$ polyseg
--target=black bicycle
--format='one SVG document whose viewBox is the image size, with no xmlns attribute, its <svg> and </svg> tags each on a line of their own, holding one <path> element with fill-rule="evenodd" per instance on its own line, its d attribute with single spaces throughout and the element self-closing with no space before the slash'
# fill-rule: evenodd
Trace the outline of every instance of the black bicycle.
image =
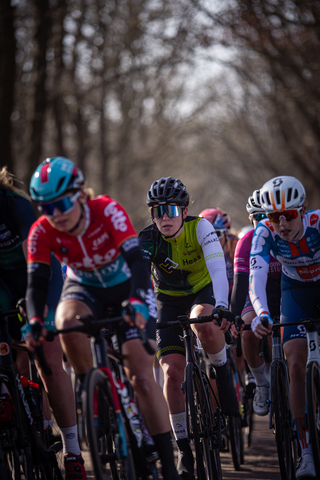
<svg viewBox="0 0 320 480">
<path fill-rule="evenodd" d="M 295 480 L 295 467 L 296 461 L 299 455 L 299 444 L 295 427 L 289 404 L 289 379 L 287 365 L 284 356 L 280 333 L 281 326 L 297 325 L 293 323 L 279 324 L 279 318 L 274 318 L 271 335 L 272 347 L 272 360 L 270 368 L 270 397 L 269 404 L 270 408 L 269 423 L 269 428 L 273 430 L 275 435 L 280 471 L 282 480 Z M 268 319 L 263 319 L 262 324 L 267 327 L 268 325 Z M 244 329 L 247 330 L 251 329 L 251 325 L 245 325 Z"/>
<path fill-rule="evenodd" d="M 120 379 L 124 380 L 121 372 L 122 356 L 115 351 L 111 352 L 107 350 L 106 335 L 106 329 L 111 329 L 124 320 L 122 316 L 97 320 L 90 316 L 76 317 L 82 324 L 72 327 L 48 332 L 49 339 L 56 335 L 63 333 L 80 332 L 87 334 L 91 339 L 94 367 L 87 372 L 82 393 L 82 408 L 85 421 L 86 431 L 95 477 L 99 480 L 105 479 L 106 471 L 111 472 L 113 480 L 127 480 L 144 479 L 151 475 L 154 479 L 158 478 L 155 463 L 156 459 L 150 457 L 144 448 L 142 431 L 139 416 L 133 416 L 133 400 L 130 382 L 124 384 Z M 144 331 L 140 331 L 143 345 L 150 354 L 155 353 L 144 335 Z"/>
<path fill-rule="evenodd" d="M 14 408 L 10 420 L 0 424 L 1 462 L 1 470 L 3 478 L 13 480 L 28 479 L 63 480 L 56 458 L 56 451 L 62 447 L 61 439 L 56 439 L 50 447 L 49 439 L 43 425 L 43 403 L 42 382 L 38 376 L 32 356 L 29 353 L 30 375 L 31 383 L 26 379 L 25 386 L 14 366 L 11 350 L 13 346 L 27 351 L 26 346 L 11 339 L 8 330 L 8 321 L 10 317 L 15 316 L 20 312 L 17 308 L 0 313 L 0 346 L 1 350 L 0 361 L 0 385 L 1 391 L 5 391 L 11 397 Z"/>
<path fill-rule="evenodd" d="M 219 402 L 211 386 L 210 380 L 205 371 L 201 366 L 197 349 L 195 347 L 195 337 L 190 324 L 205 323 L 220 319 L 218 311 L 214 309 L 212 315 L 195 318 L 191 318 L 187 315 L 179 316 L 176 320 L 157 324 L 157 329 L 167 328 L 177 326 L 181 326 L 185 343 L 186 355 L 186 363 L 184 381 L 182 384 L 182 390 L 185 396 L 185 406 L 187 421 L 188 436 L 194 445 L 196 456 L 197 475 L 200 480 L 222 480 L 222 473 L 219 449 L 222 445 L 222 427 L 225 423 Z M 216 410 L 214 413 L 212 400 L 213 398 L 216 405 Z"/>
<path fill-rule="evenodd" d="M 232 346 L 227 345 L 227 366 L 230 377 L 234 386 L 237 397 L 239 407 L 237 415 L 227 416 L 227 437 L 231 447 L 231 451 L 234 467 L 236 471 L 240 471 L 241 466 L 244 462 L 244 439 L 242 426 L 244 422 L 244 412 L 241 393 L 241 384 L 236 364 L 233 355 Z"/>
</svg>

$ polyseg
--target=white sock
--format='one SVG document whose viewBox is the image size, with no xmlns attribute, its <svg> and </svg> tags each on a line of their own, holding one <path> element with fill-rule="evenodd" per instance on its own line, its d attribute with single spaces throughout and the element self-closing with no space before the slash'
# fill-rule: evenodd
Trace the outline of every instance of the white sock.
<svg viewBox="0 0 320 480">
<path fill-rule="evenodd" d="M 63 428 L 60 428 L 63 445 L 63 452 L 64 454 L 68 453 L 72 453 L 76 455 L 80 455 L 81 453 L 78 441 L 77 426 L 76 424 L 75 426 Z"/>
<path fill-rule="evenodd" d="M 169 414 L 169 417 L 172 428 L 174 434 L 175 440 L 178 440 L 183 438 L 187 438 L 187 430 L 186 419 L 186 415 L 185 410 L 184 412 L 176 414 Z"/>
<path fill-rule="evenodd" d="M 220 352 L 213 354 L 207 352 L 208 358 L 209 358 L 212 365 L 218 367 L 223 365 L 226 364 L 227 360 L 226 347 L 224 346 L 222 350 Z"/>
<path fill-rule="evenodd" d="M 265 374 L 265 364 L 264 362 L 261 366 L 254 368 L 253 368 L 249 366 L 250 370 L 254 377 L 257 386 L 268 386 L 269 384 L 268 379 Z"/>
</svg>

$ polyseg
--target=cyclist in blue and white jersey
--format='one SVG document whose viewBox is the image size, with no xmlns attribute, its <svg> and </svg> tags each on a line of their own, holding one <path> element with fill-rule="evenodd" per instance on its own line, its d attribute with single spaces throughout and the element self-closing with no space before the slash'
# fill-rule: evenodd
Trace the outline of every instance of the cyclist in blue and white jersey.
<svg viewBox="0 0 320 480">
<path fill-rule="evenodd" d="M 304 388 L 307 357 L 307 345 L 305 328 L 299 324 L 300 319 L 310 317 L 316 319 L 319 315 L 317 307 L 320 301 L 320 210 L 306 211 L 305 201 L 306 195 L 304 187 L 299 180 L 291 176 L 278 176 L 265 183 L 260 192 L 261 204 L 267 214 L 267 219 L 263 220 L 258 224 L 253 237 L 250 258 L 250 271 L 249 294 L 257 316 L 252 322 L 252 328 L 259 339 L 271 329 L 272 321 L 269 311 L 266 293 L 266 283 L 271 254 L 282 264 L 281 293 L 281 323 L 292 322 L 297 322 L 297 326 L 284 328 L 282 336 L 283 346 L 288 365 L 290 381 L 289 392 L 289 399 L 291 411 L 296 425 L 302 452 L 301 460 L 296 471 L 296 479 L 304 477 L 315 478 L 315 471 L 312 454 L 311 445 L 307 443 L 307 437 L 304 425 L 305 403 L 305 393 Z M 261 316 L 268 316 L 269 328 L 262 327 Z"/>
</svg>

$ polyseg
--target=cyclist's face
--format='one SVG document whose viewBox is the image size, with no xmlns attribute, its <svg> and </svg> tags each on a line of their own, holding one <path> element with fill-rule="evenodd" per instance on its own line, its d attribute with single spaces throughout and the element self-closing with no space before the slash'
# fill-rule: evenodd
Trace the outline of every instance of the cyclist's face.
<svg viewBox="0 0 320 480">
<path fill-rule="evenodd" d="M 68 232 L 76 225 L 79 220 L 81 215 L 82 215 L 82 211 L 81 200 L 77 199 L 74 204 L 74 207 L 67 213 L 63 213 L 57 208 L 54 209 L 52 216 L 47 216 L 49 223 L 55 228 L 60 231 L 64 232 Z M 79 197 L 81 198 L 83 195 L 83 191 Z M 78 234 L 78 228 L 74 234 Z"/>
<path fill-rule="evenodd" d="M 169 217 L 166 211 L 161 218 L 155 218 L 153 219 L 156 225 L 159 230 L 163 235 L 168 236 L 173 235 L 176 231 L 177 233 L 173 238 L 177 238 L 182 234 L 184 226 L 177 232 L 180 227 L 182 222 L 182 218 L 185 219 L 187 215 L 188 209 L 187 207 L 182 209 L 182 214 L 176 217 Z"/>
<path fill-rule="evenodd" d="M 277 234 L 284 240 L 290 242 L 296 242 L 300 239 L 302 235 L 304 230 L 303 225 L 303 219 L 305 210 L 304 206 L 299 213 L 297 218 L 291 221 L 287 221 L 284 216 L 281 216 L 279 223 L 272 223 L 273 226 Z"/>
</svg>

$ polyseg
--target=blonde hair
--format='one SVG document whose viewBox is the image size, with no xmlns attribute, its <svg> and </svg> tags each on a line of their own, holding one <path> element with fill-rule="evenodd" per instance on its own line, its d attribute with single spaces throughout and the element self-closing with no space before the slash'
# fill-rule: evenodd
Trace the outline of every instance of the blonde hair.
<svg viewBox="0 0 320 480">
<path fill-rule="evenodd" d="M 5 166 L 1 168 L 0 173 L 0 188 L 3 189 L 10 190 L 14 192 L 19 195 L 20 195 L 29 200 L 30 200 L 30 198 L 23 190 L 19 188 L 14 185 L 14 182 L 19 182 L 17 183 L 23 184 L 22 182 L 16 179 L 14 174 L 13 174 L 9 172 L 8 173 L 7 166 Z"/>
</svg>

